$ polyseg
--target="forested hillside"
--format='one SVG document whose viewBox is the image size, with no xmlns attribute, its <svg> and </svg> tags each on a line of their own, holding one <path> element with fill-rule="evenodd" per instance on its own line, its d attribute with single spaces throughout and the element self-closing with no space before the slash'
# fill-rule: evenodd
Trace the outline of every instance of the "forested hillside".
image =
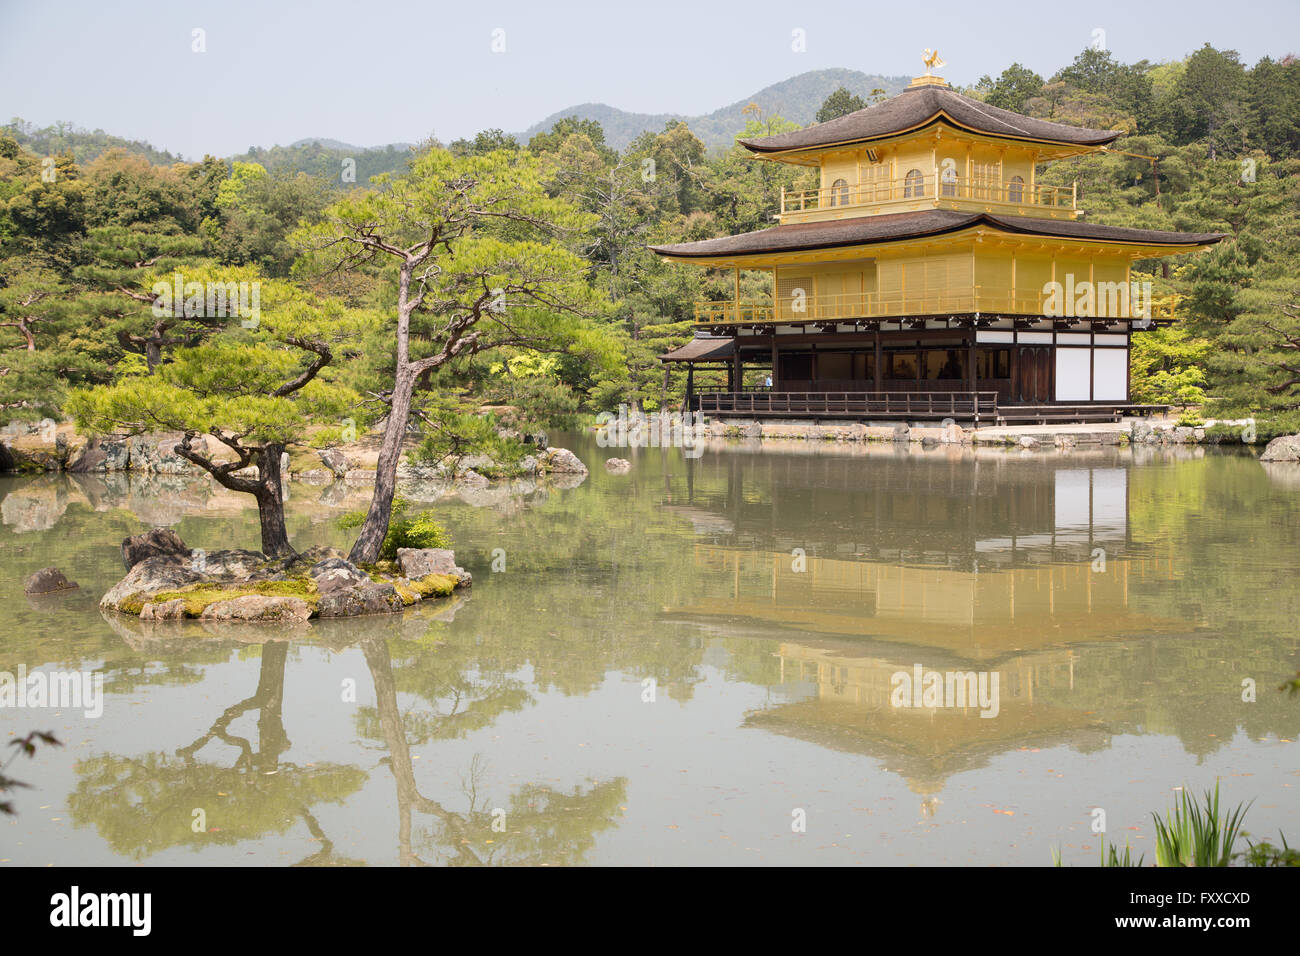
<svg viewBox="0 0 1300 956">
<path fill-rule="evenodd" d="M 665 264 L 645 249 L 648 244 L 700 239 L 770 226 L 782 188 L 806 184 L 810 173 L 752 159 L 740 148 L 710 151 L 701 131 L 675 119 L 616 148 L 597 121 L 565 118 L 522 140 L 492 129 L 457 142 L 358 152 L 322 141 L 187 164 L 96 132 L 95 143 L 68 140 L 68 133 L 9 127 L 0 141 L 0 418 L 38 419 L 63 415 L 70 389 L 160 376 L 179 351 L 256 331 L 187 314 L 159 314 L 157 286 L 181 272 L 186 281 L 274 282 L 343 309 L 356 337 L 326 376 L 382 406 L 394 366 L 394 264 L 360 242 L 353 257 L 330 260 L 319 245 L 332 223 L 356 229 L 367 208 L 430 181 L 402 179 L 412 159 L 434 150 L 441 189 L 495 172 L 538 191 L 519 220 L 548 229 L 549 245 L 581 263 L 583 294 L 568 287 L 548 317 L 544 289 L 523 283 L 536 264 L 509 224 L 476 219 L 470 248 L 495 257 L 476 282 L 528 289 L 527 321 L 537 327 L 575 321 L 564 334 L 584 347 L 536 347 L 547 336 L 498 337 L 491 348 L 461 348 L 421 378 L 417 402 L 431 428 L 481 404 L 510 406 L 524 423 L 556 423 L 632 401 L 651 408 L 680 401 L 681 383 L 655 357 L 690 336 L 693 301 L 730 295 L 730 277 Z M 1205 406 L 1207 415 L 1258 415 L 1267 431 L 1300 429 L 1300 84 L 1300 66 L 1292 56 L 1250 64 L 1207 45 L 1178 64 L 1118 63 L 1110 54 L 1089 49 L 1049 78 L 1015 65 L 965 91 L 992 104 L 1067 123 L 1126 131 L 1111 153 L 1055 163 L 1043 171 L 1044 182 L 1077 182 L 1090 222 L 1229 233 L 1231 238 L 1203 255 L 1139 264 L 1162 289 L 1184 294 L 1184 322 L 1142 337 L 1135 355 L 1134 399 Z M 797 127 L 790 117 L 750 104 L 719 117 L 728 141 Z M 456 312 L 440 313 L 425 301 L 412 326 L 414 349 L 440 347 Z M 462 275 L 433 277 L 430 293 L 460 307 L 473 300 Z M 816 103 L 822 119 L 868 103 L 872 90 L 847 90 Z M 766 276 L 745 275 L 742 295 L 767 296 Z"/>
<path fill-rule="evenodd" d="M 604 130 L 607 142 L 616 149 L 624 149 L 638 136 L 647 131 L 656 132 L 674 120 L 682 120 L 710 151 L 730 149 L 736 134 L 746 123 L 745 109 L 753 103 L 766 112 L 779 114 L 799 125 L 811 124 L 825 99 L 841 87 L 867 101 L 877 90 L 889 96 L 900 92 L 908 83 L 908 77 L 886 77 L 845 69 L 828 69 L 807 72 L 769 86 L 743 99 L 707 114 L 696 116 L 632 113 L 601 103 L 583 104 L 560 111 L 526 130 L 520 138 L 526 141 L 538 133 L 547 131 L 562 118 L 571 117 L 599 122 Z"/>
</svg>

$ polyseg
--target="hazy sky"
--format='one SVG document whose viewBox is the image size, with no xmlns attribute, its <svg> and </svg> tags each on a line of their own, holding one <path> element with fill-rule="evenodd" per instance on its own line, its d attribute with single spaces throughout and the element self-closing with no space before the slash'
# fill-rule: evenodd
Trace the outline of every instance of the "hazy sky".
<svg viewBox="0 0 1300 956">
<path fill-rule="evenodd" d="M 43 126 L 59 120 L 142 140 L 191 158 L 322 136 L 365 146 L 436 135 L 445 142 L 493 126 L 516 132 L 565 107 L 595 100 L 636 112 L 706 113 L 805 70 L 844 67 L 888 75 L 917 75 L 923 48 L 936 46 L 949 65 L 940 72 L 954 83 L 968 84 L 1017 60 L 1046 76 L 1067 63 L 1103 29 L 1106 46 L 1122 61 L 1179 59 L 1204 43 L 1237 50 L 1250 65 L 1266 54 L 1278 58 L 1300 46 L 1300 1 L 1230 2 L 1222 0 L 962 3 L 926 2 L 688 2 L 493 2 L 276 2 L 163 0 L 110 4 L 97 0 L 0 0 L 0 120 L 18 116 Z M 792 50 L 792 30 L 805 30 L 806 52 Z M 203 29 L 207 52 L 193 53 L 193 30 Z"/>
</svg>

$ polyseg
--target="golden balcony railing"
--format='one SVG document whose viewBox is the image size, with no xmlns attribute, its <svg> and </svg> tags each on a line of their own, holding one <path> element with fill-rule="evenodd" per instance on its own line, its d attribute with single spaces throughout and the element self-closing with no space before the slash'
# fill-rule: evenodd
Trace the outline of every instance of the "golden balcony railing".
<svg viewBox="0 0 1300 956">
<path fill-rule="evenodd" d="M 1119 291 L 1124 285 L 1116 282 L 1116 289 L 1099 285 L 1091 315 L 1076 315 L 1072 309 L 1062 309 L 1049 293 L 1038 291 L 1011 291 L 977 286 L 939 291 L 895 291 L 803 296 L 782 299 L 776 302 L 734 301 L 695 302 L 695 324 L 707 326 L 766 324 L 796 324 L 810 322 L 980 313 L 1088 320 L 1151 320 L 1162 324 L 1176 319 L 1178 295 L 1150 296 Z"/>
<path fill-rule="evenodd" d="M 1074 211 L 1078 208 L 1076 186 L 1057 186 L 1010 181 L 956 178 L 949 180 L 942 174 L 931 173 L 902 178 L 795 191 L 782 190 L 781 215 L 847 208 L 900 203 L 915 203 L 927 200 L 938 206 L 942 200 L 962 200 Z"/>
</svg>

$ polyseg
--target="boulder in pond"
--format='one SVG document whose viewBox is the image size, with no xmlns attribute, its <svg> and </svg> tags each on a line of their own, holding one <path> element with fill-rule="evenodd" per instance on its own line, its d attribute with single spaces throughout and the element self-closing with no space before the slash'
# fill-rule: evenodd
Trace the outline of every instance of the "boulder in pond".
<svg viewBox="0 0 1300 956">
<path fill-rule="evenodd" d="M 266 557 L 260 552 L 241 549 L 230 549 L 210 551 L 195 549 L 191 554 L 191 569 L 212 577 L 244 580 L 266 563 Z"/>
<path fill-rule="evenodd" d="M 456 565 L 454 551 L 450 549 L 411 549 L 399 548 L 396 553 L 398 565 L 406 577 L 413 580 L 421 579 L 431 574 L 454 575 L 458 581 L 458 587 L 466 587 L 472 583 L 472 575 L 464 569 Z"/>
<path fill-rule="evenodd" d="M 24 592 L 29 595 L 50 593 L 79 588 L 77 583 L 68 579 L 58 568 L 48 567 L 37 571 L 27 577 L 24 582 Z"/>
<path fill-rule="evenodd" d="M 1300 461 L 1300 435 L 1289 435 L 1275 438 L 1269 442 L 1259 460 L 1265 462 L 1273 462 L 1286 461 L 1291 462 Z"/>
<path fill-rule="evenodd" d="M 587 474 L 588 470 L 581 460 L 571 451 L 561 448 L 549 448 L 537 457 L 539 470 L 545 473 L 568 474 Z"/>
<path fill-rule="evenodd" d="M 108 435 L 91 438 L 86 444 L 72 453 L 65 469 L 72 473 L 107 472 L 124 471 L 128 467 L 130 454 L 129 442 L 125 437 Z"/>
<path fill-rule="evenodd" d="M 338 557 L 331 557 L 314 564 L 307 573 L 322 594 L 341 589 L 356 587 L 370 582 L 369 576 L 344 558 Z"/>
<path fill-rule="evenodd" d="M 305 574 L 310 575 L 310 569 L 315 565 L 330 558 L 342 558 L 344 553 L 332 547 L 322 546 L 314 546 L 299 553 L 267 561 L 247 576 L 249 581 L 268 580 L 285 580 L 292 577 L 299 577 Z"/>
<path fill-rule="evenodd" d="M 307 601 L 293 596 L 247 595 L 210 604 L 202 611 L 201 619 L 212 621 L 233 621 L 283 623 L 305 622 L 311 616 L 312 610 Z"/>
<path fill-rule="evenodd" d="M 341 588 L 322 594 L 318 604 L 318 616 L 322 618 L 344 617 L 401 611 L 405 603 L 391 582 L 371 582 L 366 584 L 348 588 Z"/>
<path fill-rule="evenodd" d="M 611 474 L 627 474 L 631 469 L 631 463 L 628 459 L 614 458 L 610 458 L 605 461 L 605 469 Z"/>
<path fill-rule="evenodd" d="M 137 595 L 146 595 L 179 589 L 202 580 L 204 576 L 192 568 L 188 553 L 183 556 L 164 553 L 145 558 L 134 565 L 123 579 L 113 586 L 101 599 L 100 606 L 117 610 L 139 611 L 122 607 L 130 599 Z"/>
<path fill-rule="evenodd" d="M 157 603 L 150 602 L 143 605 L 140 612 L 140 620 L 180 620 L 186 616 L 186 601 L 182 599 L 175 599 Z"/>
<path fill-rule="evenodd" d="M 144 533 L 130 536 L 123 540 L 121 550 L 124 566 L 129 571 L 143 560 L 164 555 L 189 560 L 191 550 L 171 528 L 159 527 Z"/>
<path fill-rule="evenodd" d="M 467 488 L 485 488 L 489 486 L 489 481 L 486 477 L 471 469 L 467 469 L 456 476 L 455 482 L 458 487 Z"/>
<path fill-rule="evenodd" d="M 348 471 L 356 467 L 356 461 L 338 448 L 325 448 L 318 452 L 320 460 L 336 479 L 343 479 Z"/>
</svg>

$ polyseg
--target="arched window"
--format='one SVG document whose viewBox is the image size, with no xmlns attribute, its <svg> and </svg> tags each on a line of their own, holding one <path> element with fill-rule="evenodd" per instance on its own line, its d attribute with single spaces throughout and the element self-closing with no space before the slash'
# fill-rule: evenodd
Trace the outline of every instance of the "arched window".
<svg viewBox="0 0 1300 956">
<path fill-rule="evenodd" d="M 1024 194 L 1024 181 L 1022 177 L 1018 176 L 1013 176 L 1008 184 L 1008 201 L 1012 203 L 1022 203 Z"/>
<path fill-rule="evenodd" d="M 830 206 L 841 206 L 848 205 L 849 201 L 849 189 L 847 181 L 841 178 L 836 180 L 831 186 L 830 201 Z"/>
<path fill-rule="evenodd" d="M 954 167 L 949 166 L 943 169 L 941 175 L 941 196 L 957 196 L 958 175 Z"/>
<path fill-rule="evenodd" d="M 904 180 L 904 187 L 903 194 L 904 198 L 924 197 L 925 193 L 924 177 L 919 169 L 913 169 L 906 173 Z"/>
</svg>

